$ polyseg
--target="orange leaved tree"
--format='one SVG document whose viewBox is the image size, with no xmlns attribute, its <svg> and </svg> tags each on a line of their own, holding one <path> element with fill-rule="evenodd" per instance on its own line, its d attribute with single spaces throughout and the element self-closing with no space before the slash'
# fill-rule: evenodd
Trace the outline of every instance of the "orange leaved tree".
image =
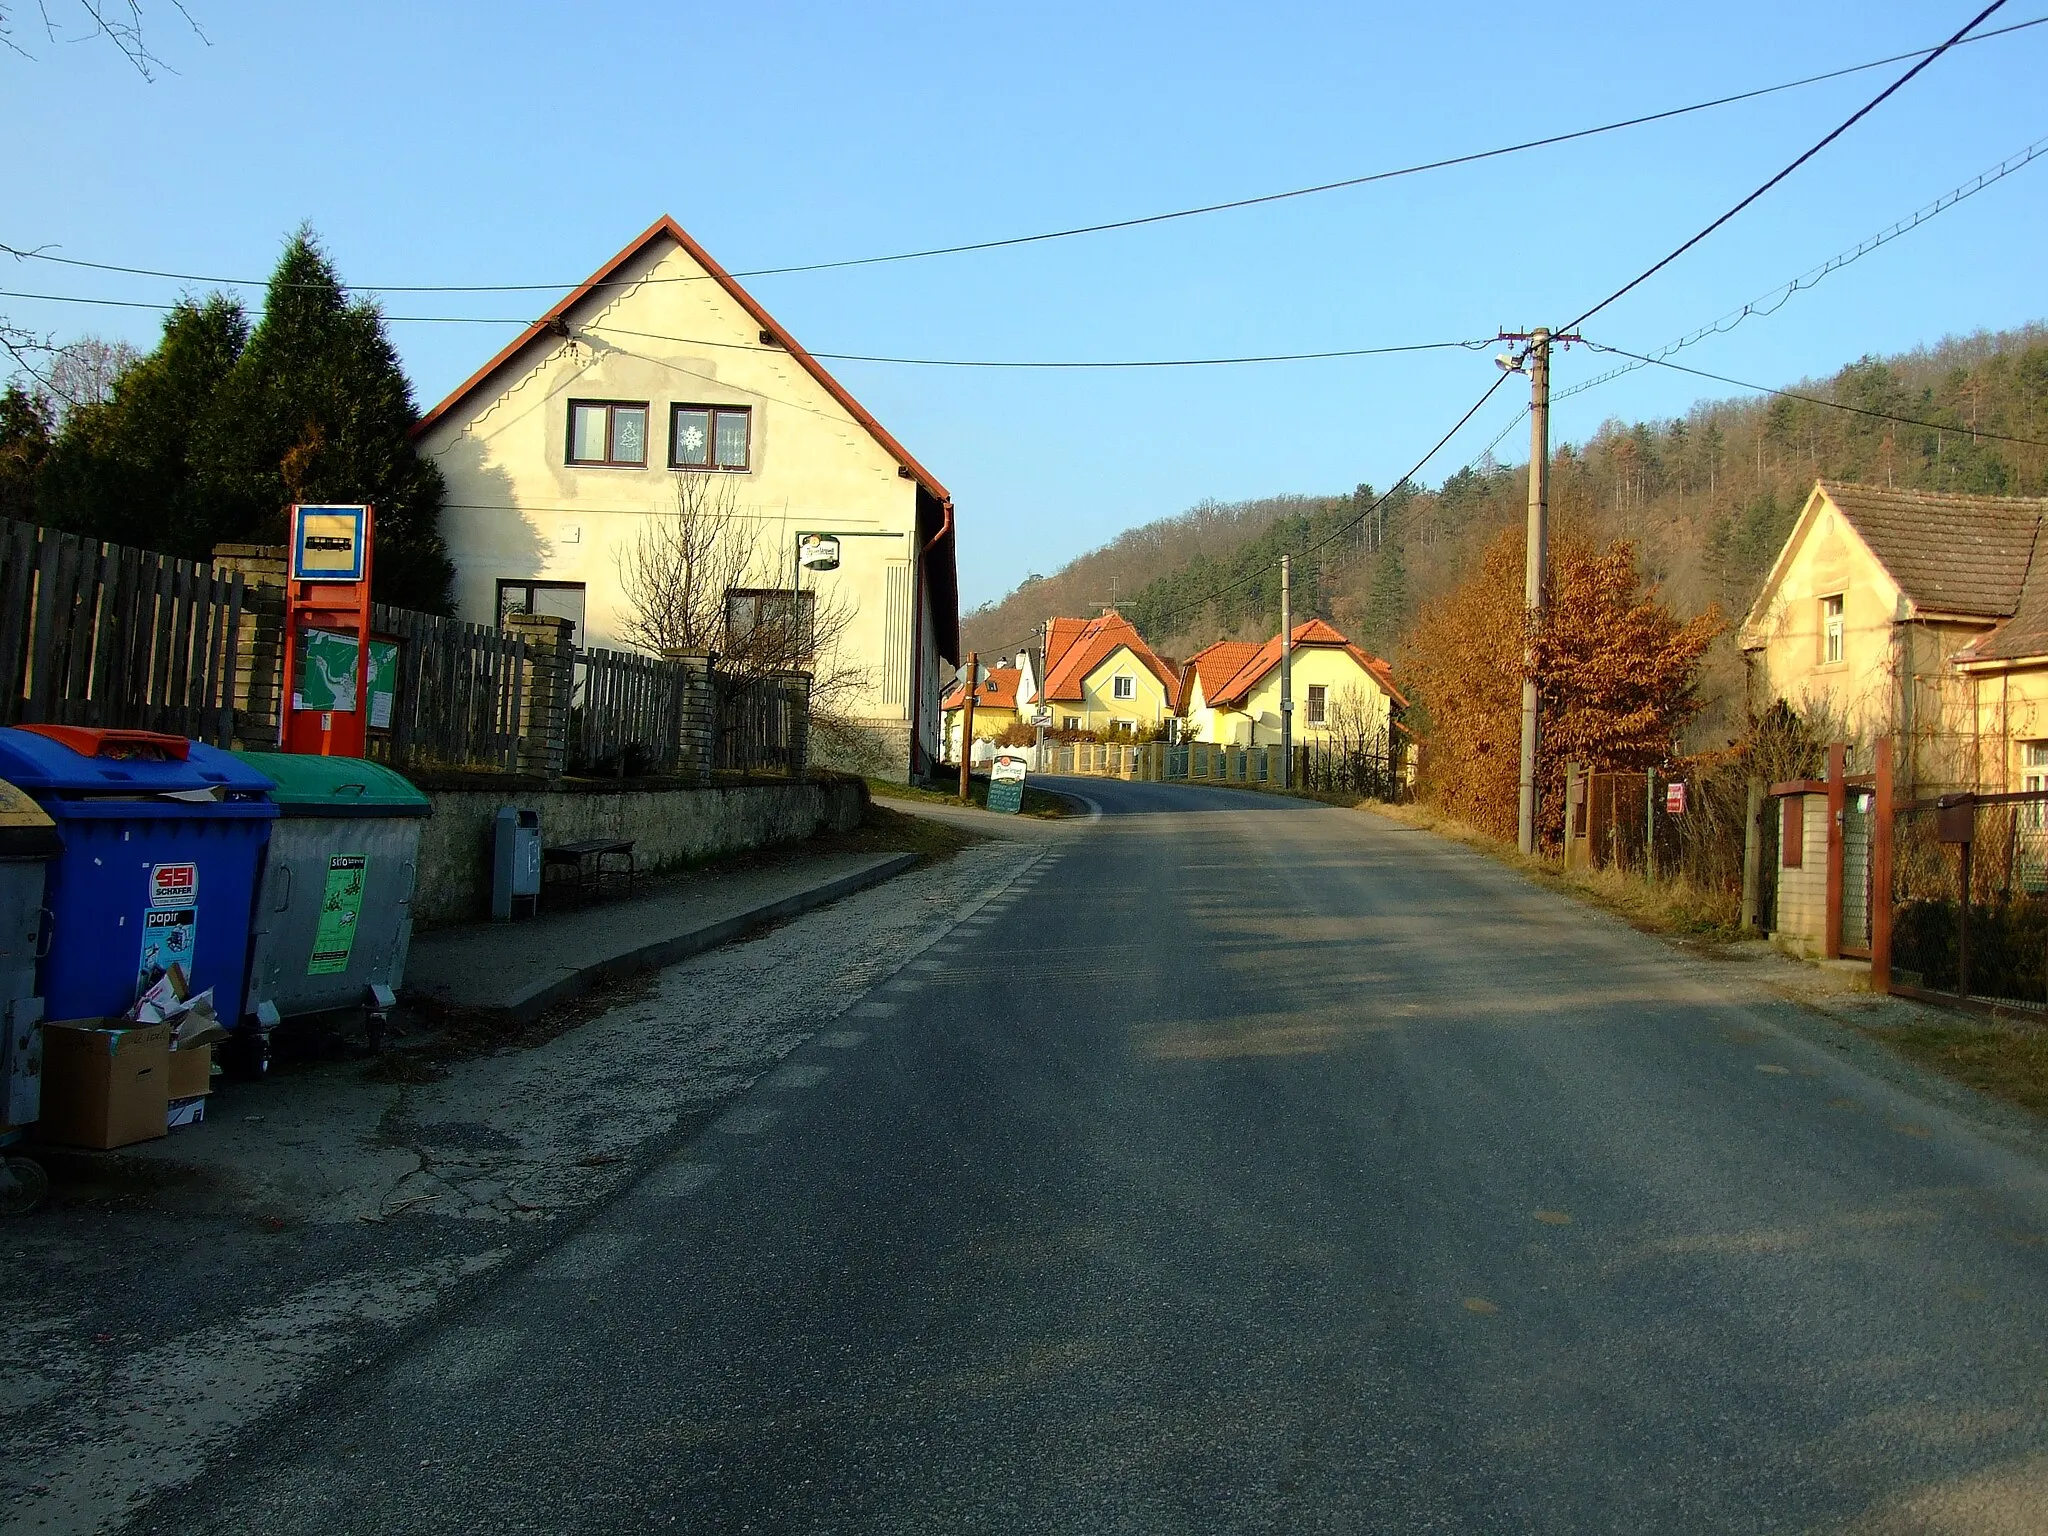
<svg viewBox="0 0 2048 1536">
<path fill-rule="evenodd" d="M 1538 768 L 1540 840 L 1553 845 L 1561 833 L 1566 762 L 1622 771 L 1662 765 L 1671 758 L 1678 734 L 1699 710 L 1698 677 L 1702 655 L 1723 624 L 1718 609 L 1681 621 L 1638 574 L 1634 544 L 1619 541 L 1602 551 L 1569 534 L 1551 546 L 1551 604 L 1535 645 L 1542 719 Z M 1518 800 L 1521 683 L 1524 676 L 1523 541 L 1520 529 L 1508 528 L 1491 542 L 1474 577 L 1418 615 L 1403 666 L 1427 717 L 1422 788 L 1446 811 L 1506 840 L 1515 836 Z"/>
</svg>

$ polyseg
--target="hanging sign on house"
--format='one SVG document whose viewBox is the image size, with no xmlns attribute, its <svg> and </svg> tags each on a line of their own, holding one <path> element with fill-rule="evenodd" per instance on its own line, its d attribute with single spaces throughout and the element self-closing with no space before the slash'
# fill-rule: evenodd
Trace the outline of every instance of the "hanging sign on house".
<svg viewBox="0 0 2048 1536">
<path fill-rule="evenodd" d="M 1675 816 L 1685 814 L 1687 807 L 1687 784 L 1682 781 L 1673 781 L 1667 786 L 1665 808 L 1667 814 Z"/>
<path fill-rule="evenodd" d="M 839 568 L 841 554 L 839 540 L 833 536 L 818 534 L 803 534 L 799 540 L 799 563 L 804 569 L 816 571 L 831 571 Z"/>
</svg>

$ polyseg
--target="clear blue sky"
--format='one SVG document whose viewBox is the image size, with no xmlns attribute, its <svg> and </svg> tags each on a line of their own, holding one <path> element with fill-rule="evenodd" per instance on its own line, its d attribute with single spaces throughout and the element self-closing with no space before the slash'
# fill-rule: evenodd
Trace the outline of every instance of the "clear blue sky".
<svg viewBox="0 0 2048 1536">
<path fill-rule="evenodd" d="M 1857 0 L 1669 6 L 1210 4 L 572 6 L 513 3 L 305 6 L 188 0 L 207 42 L 188 33 L 165 0 L 143 0 L 154 48 L 175 72 L 144 84 L 104 42 L 51 43 L 11 5 L 28 60 L 0 52 L 0 80 L 17 126 L 0 240 L 100 261 L 261 278 L 290 228 L 309 220 L 351 283 L 577 281 L 665 210 L 733 269 L 894 251 L 1119 217 L 1333 179 L 1636 114 L 1935 42 L 1976 7 Z M 754 281 L 761 300 L 814 350 L 958 357 L 1140 357 L 1304 350 L 1469 337 L 1570 318 L 1761 181 L 1904 68 L 1892 69 L 1485 165 L 1233 213 L 995 253 Z M 1494 372 L 1488 351 L 1161 373 L 992 375 L 845 363 L 840 376 L 956 494 L 964 602 L 975 604 L 1128 528 L 1203 500 L 1388 483 L 1458 415 Z M 1726 230 L 1586 328 L 1636 349 L 1667 341 L 1851 245 L 2048 132 L 2040 109 L 2045 27 L 1953 52 Z M 1772 384 L 1827 373 L 1854 357 L 2047 316 L 2048 164 L 2036 164 L 1743 328 L 1686 354 L 1698 366 Z M 424 406 L 472 371 L 514 327 L 399 323 L 392 328 Z M 1558 433 L 1583 437 L 1605 417 L 1675 415 L 1713 385 L 1646 370 L 1564 403 Z M 181 285 L 0 260 L 6 289 L 165 301 Z M 154 315 L 0 299 L 0 313 L 42 330 L 153 341 Z M 532 317 L 553 295 L 391 295 L 389 313 Z M 1511 385 L 1427 475 L 1432 481 L 1480 449 L 1515 412 Z M 1582 351 L 1559 361 L 1560 387 L 1605 367 Z M 1990 26 L 2048 13 L 2048 0 L 2013 0 Z M 1520 429 L 1499 456 L 1526 454 Z"/>
</svg>

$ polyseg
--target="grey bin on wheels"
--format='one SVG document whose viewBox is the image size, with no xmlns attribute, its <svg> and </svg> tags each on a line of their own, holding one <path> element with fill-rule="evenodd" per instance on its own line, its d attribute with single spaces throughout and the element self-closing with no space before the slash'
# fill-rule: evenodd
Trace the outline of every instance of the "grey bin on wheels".
<svg viewBox="0 0 2048 1536">
<path fill-rule="evenodd" d="M 11 1147 L 40 1116 L 43 1004 L 36 985 L 37 965 L 47 949 L 48 932 L 45 884 L 47 862 L 62 852 L 62 840 L 52 820 L 30 795 L 0 780 L 0 1148 Z M 26 1214 L 40 1204 L 49 1186 L 40 1164 L 10 1153 L 0 1163 L 0 1215 Z"/>
<path fill-rule="evenodd" d="M 284 1019 L 358 1008 L 365 1009 L 371 1046 L 378 1048 L 403 975 L 412 933 L 411 904 L 416 886 L 422 823 L 432 813 L 429 799 L 394 770 L 362 759 L 243 751 L 235 754 L 277 784 L 273 799 L 279 808 L 253 915 L 245 1016 L 253 1016 L 264 1037 Z"/>
</svg>

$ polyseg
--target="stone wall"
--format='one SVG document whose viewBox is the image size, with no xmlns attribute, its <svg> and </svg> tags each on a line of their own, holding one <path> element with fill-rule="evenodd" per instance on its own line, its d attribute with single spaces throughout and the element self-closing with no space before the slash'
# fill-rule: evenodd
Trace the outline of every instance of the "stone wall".
<svg viewBox="0 0 2048 1536">
<path fill-rule="evenodd" d="M 550 845 L 600 837 L 631 837 L 642 870 L 659 870 L 718 855 L 801 841 L 822 830 L 852 830 L 861 822 L 868 789 L 858 779 L 830 778 L 811 783 L 647 789 L 574 781 L 559 787 L 427 788 L 435 810 L 423 829 L 413 920 L 422 928 L 489 916 L 492 842 L 496 811 L 505 806 L 540 810 L 543 843 Z"/>
</svg>

